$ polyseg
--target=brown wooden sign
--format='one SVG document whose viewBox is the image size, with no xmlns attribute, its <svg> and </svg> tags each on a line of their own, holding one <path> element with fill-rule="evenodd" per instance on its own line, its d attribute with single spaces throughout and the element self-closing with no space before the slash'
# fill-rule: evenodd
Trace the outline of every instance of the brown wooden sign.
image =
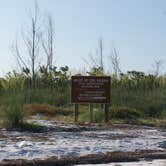
<svg viewBox="0 0 166 166">
<path fill-rule="evenodd" d="M 71 93 L 72 93 L 71 99 L 72 103 L 110 103 L 110 88 L 111 78 L 107 76 L 72 76 L 72 89 Z"/>
</svg>

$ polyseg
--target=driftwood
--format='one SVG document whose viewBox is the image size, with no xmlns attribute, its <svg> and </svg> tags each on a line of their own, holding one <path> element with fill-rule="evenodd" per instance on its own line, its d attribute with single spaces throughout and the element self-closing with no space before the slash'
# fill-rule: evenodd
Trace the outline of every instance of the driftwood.
<svg viewBox="0 0 166 166">
<path fill-rule="evenodd" d="M 1 162 L 0 165 L 1 166 L 71 166 L 77 164 L 99 164 L 103 163 L 120 162 L 127 162 L 138 161 L 143 158 L 144 159 L 166 159 L 166 151 L 162 151 L 144 150 L 137 150 L 134 152 L 109 152 L 105 154 L 94 154 L 78 157 L 59 157 L 61 158 L 55 157 L 50 157 L 46 159 L 39 159 L 27 160 L 23 159 L 9 160 L 6 159 Z"/>
</svg>

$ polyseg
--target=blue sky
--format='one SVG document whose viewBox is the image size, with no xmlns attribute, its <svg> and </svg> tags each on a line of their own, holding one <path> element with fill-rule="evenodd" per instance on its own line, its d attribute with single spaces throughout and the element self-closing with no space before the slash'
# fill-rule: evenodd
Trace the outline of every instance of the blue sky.
<svg viewBox="0 0 166 166">
<path fill-rule="evenodd" d="M 133 70 L 138 70 L 147 72 L 151 71 L 154 60 L 160 60 L 166 61 L 166 0 L 37 0 L 42 14 L 50 13 L 54 19 L 55 25 L 56 37 L 55 41 L 56 49 L 55 60 L 56 58 L 56 65 L 60 66 L 67 65 L 73 69 L 77 69 L 85 67 L 87 66 L 83 60 L 83 56 L 87 60 L 89 53 L 94 54 L 98 44 L 98 39 L 102 36 L 104 47 L 104 55 L 105 65 L 109 70 L 110 66 L 110 62 L 109 58 L 112 46 L 116 47 L 120 60 L 120 64 L 122 71 Z M 11 46 L 16 37 L 28 24 L 28 10 L 34 6 L 34 0 L 0 0 L 0 18 L 1 22 L 0 33 L 1 38 L 0 41 L 0 76 L 12 69 L 15 68 L 15 61 L 11 52 Z M 161 72 L 166 74 L 166 65 L 163 64 Z M 24 47 L 21 43 L 19 47 Z"/>
</svg>

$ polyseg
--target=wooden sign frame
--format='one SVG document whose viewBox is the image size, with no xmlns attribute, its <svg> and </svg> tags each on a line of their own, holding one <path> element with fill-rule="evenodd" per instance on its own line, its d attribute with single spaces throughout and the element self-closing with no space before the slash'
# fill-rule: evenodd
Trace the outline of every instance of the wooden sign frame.
<svg viewBox="0 0 166 166">
<path fill-rule="evenodd" d="M 107 76 L 72 76 L 71 94 L 71 102 L 76 104 L 77 103 L 104 103 L 102 104 L 110 103 L 110 91 L 111 77 Z"/>
</svg>

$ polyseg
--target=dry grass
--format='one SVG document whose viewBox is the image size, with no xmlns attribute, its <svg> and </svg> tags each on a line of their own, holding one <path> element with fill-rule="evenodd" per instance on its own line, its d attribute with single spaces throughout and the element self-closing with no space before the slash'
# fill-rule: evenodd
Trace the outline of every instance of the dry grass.
<svg viewBox="0 0 166 166">
<path fill-rule="evenodd" d="M 52 116 L 53 115 L 70 115 L 72 112 L 73 111 L 67 108 L 64 108 L 51 106 L 47 104 L 28 104 L 30 105 L 25 105 L 25 110 L 29 112 L 28 113 L 31 115 L 34 115 L 39 113 Z"/>
<path fill-rule="evenodd" d="M 44 116 L 43 118 L 44 120 L 53 121 L 57 121 L 65 123 L 73 123 L 74 121 L 74 117 L 71 115 L 66 116 L 60 115 L 56 115 L 58 116 Z"/>
<path fill-rule="evenodd" d="M 121 123 L 121 124 L 125 123 L 143 125 L 147 125 L 159 127 L 166 126 L 166 120 L 163 116 L 163 118 L 150 118 L 140 117 L 140 116 L 139 112 L 134 109 L 122 108 L 120 107 L 116 108 L 114 107 L 110 109 L 110 122 L 115 123 Z M 60 121 L 61 122 L 70 123 L 74 122 L 74 118 L 72 105 L 68 107 L 64 108 L 60 107 L 56 107 L 46 104 L 31 104 L 25 106 L 25 110 L 28 111 L 28 114 L 33 115 L 35 115 L 39 113 L 45 115 L 41 117 L 46 120 Z M 90 117 L 88 107 L 88 105 L 80 105 L 79 108 L 79 122 L 88 122 L 90 121 Z M 104 118 L 104 113 L 101 111 L 95 111 L 94 114 L 94 121 L 97 122 L 102 123 Z"/>
</svg>

